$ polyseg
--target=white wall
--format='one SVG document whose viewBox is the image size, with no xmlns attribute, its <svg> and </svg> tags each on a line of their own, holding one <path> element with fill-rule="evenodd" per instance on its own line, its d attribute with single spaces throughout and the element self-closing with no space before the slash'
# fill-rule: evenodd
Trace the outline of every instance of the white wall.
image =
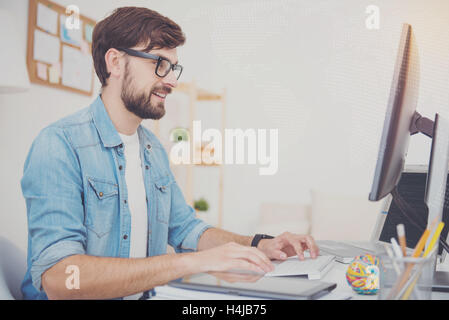
<svg viewBox="0 0 449 320">
<path fill-rule="evenodd" d="M 252 233 L 261 202 L 308 203 L 310 189 L 335 190 L 352 195 L 368 196 L 372 178 L 402 22 L 412 23 L 419 47 L 421 62 L 421 82 L 418 109 L 423 115 L 430 116 L 437 111 L 449 117 L 449 3 L 444 0 L 421 1 L 417 0 L 379 1 L 348 0 L 340 1 L 319 0 L 221 1 L 108 1 L 104 0 L 88 1 L 56 1 L 64 5 L 75 4 L 80 7 L 81 13 L 98 20 L 117 6 L 130 5 L 146 6 L 168 16 L 181 25 L 187 36 L 187 42 L 179 51 L 180 62 L 185 66 L 183 80 L 195 79 L 200 86 L 213 90 L 227 88 L 228 96 L 226 126 L 230 128 L 279 128 L 279 172 L 273 176 L 258 176 L 258 166 L 225 166 L 225 228 L 242 233 Z M 26 248 L 26 225 L 25 204 L 19 188 L 24 159 L 32 141 L 40 129 L 52 122 L 89 104 L 90 98 L 32 84 L 30 91 L 22 94 L 0 95 L 0 134 L 3 138 L 2 165 L 0 169 L 0 232 Z M 25 60 L 28 0 L 8 1 L 0 0 L 0 8 L 6 8 L 16 15 Z M 409 163 L 427 163 L 430 140 L 417 136 L 412 138 L 409 153 Z M 380 30 L 368 30 L 365 26 L 365 7 L 371 3 L 380 7 Z"/>
<path fill-rule="evenodd" d="M 199 84 L 218 89 L 225 85 L 229 92 L 227 122 L 228 128 L 279 128 L 279 173 L 272 177 L 258 176 L 257 166 L 227 166 L 225 178 L 225 226 L 233 230 L 243 232 L 251 231 L 258 217 L 259 206 L 262 201 L 275 202 L 309 202 L 309 189 L 337 192 L 367 197 L 370 189 L 402 24 L 406 22 L 412 24 L 419 46 L 421 62 L 421 83 L 418 109 L 424 115 L 431 116 L 437 111 L 445 115 L 449 113 L 449 40 L 449 3 L 443 0 L 425 1 L 364 1 L 356 0 L 334 1 L 226 1 L 222 2 L 200 1 L 180 3 L 176 9 L 168 1 L 161 11 L 179 22 L 187 33 L 187 43 L 182 52 L 183 63 L 187 66 L 186 75 L 196 78 Z M 430 140 L 422 136 L 416 136 L 411 139 L 408 162 L 414 164 L 427 163 Z M 380 30 L 369 30 L 365 27 L 366 7 L 372 3 L 380 7 Z"/>
</svg>

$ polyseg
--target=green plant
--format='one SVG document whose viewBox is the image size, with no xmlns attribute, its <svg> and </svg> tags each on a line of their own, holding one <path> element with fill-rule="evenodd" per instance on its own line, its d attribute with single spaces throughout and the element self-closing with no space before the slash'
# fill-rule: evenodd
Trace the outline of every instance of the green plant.
<svg viewBox="0 0 449 320">
<path fill-rule="evenodd" d="M 187 141 L 189 140 L 189 134 L 188 130 L 184 128 L 179 127 L 171 130 L 170 135 L 170 141 L 174 142 Z"/>
<path fill-rule="evenodd" d="M 194 208 L 199 211 L 207 211 L 209 209 L 209 205 L 207 201 L 203 198 L 199 198 L 201 199 L 195 201 L 194 204 Z"/>
</svg>

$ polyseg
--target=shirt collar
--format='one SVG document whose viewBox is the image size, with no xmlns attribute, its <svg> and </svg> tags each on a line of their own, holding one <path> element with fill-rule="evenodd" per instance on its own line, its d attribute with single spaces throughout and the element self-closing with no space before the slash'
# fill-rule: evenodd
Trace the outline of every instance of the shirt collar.
<svg viewBox="0 0 449 320">
<path fill-rule="evenodd" d="M 93 118 L 93 120 L 99 134 L 101 142 L 103 143 L 104 147 L 115 147 L 122 144 L 122 140 L 119 134 L 111 120 L 107 112 L 103 102 L 100 95 L 99 95 L 90 106 Z M 140 124 L 137 131 L 142 143 L 148 151 L 149 151 L 154 143 L 156 138 L 144 130 Z"/>
<path fill-rule="evenodd" d="M 91 105 L 91 109 L 93 120 L 99 134 L 100 138 L 102 142 L 105 147 L 114 147 L 120 145 L 122 142 L 120 137 L 108 114 L 106 110 L 100 94 L 98 96 L 95 100 Z"/>
</svg>

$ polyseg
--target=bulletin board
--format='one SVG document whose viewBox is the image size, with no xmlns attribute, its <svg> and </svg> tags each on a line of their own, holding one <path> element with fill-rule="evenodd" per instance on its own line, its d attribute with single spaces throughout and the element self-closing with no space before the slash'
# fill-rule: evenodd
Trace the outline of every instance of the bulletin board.
<svg viewBox="0 0 449 320">
<path fill-rule="evenodd" d="M 47 0 L 29 0 L 27 56 L 27 64 L 30 82 L 65 90 L 89 96 L 93 94 L 94 70 L 91 51 L 92 47 L 92 34 L 96 21 L 81 15 L 77 6 L 65 7 Z"/>
</svg>

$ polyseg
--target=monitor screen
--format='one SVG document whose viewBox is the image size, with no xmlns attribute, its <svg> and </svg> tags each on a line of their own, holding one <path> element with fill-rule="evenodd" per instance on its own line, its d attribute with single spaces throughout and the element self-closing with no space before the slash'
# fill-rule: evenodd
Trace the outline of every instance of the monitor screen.
<svg viewBox="0 0 449 320">
<path fill-rule="evenodd" d="M 379 150 L 372 187 L 369 197 L 370 201 L 377 201 L 383 198 L 393 190 L 399 181 L 401 174 L 403 170 L 410 137 L 412 120 L 415 113 L 418 98 L 419 76 L 419 59 L 416 45 L 411 26 L 404 23 L 402 30 L 392 81 Z"/>
</svg>

